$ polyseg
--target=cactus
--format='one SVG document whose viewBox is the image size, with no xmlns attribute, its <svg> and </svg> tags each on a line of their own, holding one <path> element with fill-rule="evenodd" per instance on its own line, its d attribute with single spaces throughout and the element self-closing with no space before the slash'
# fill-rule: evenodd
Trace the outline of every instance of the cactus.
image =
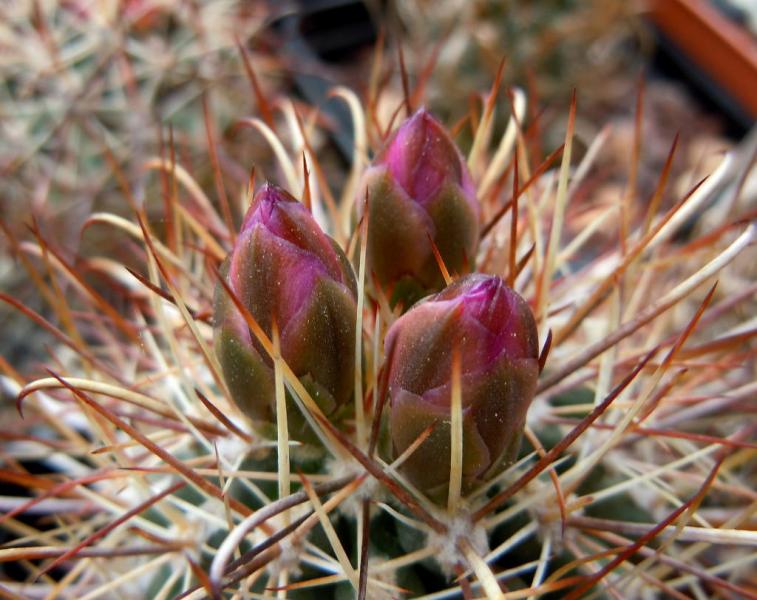
<svg viewBox="0 0 757 600">
<path fill-rule="evenodd" d="M 327 151 L 317 109 L 296 104 L 283 94 L 263 99 L 273 118 L 244 117 L 260 103 L 239 104 L 239 121 L 262 135 L 215 139 L 212 109 L 192 113 L 205 121 L 206 145 L 193 138 L 199 171 L 165 134 L 163 151 L 146 160 L 150 175 L 107 162 L 132 213 L 97 212 L 88 216 L 82 234 L 112 241 L 72 257 L 45 225 L 55 200 L 47 197 L 25 240 L 1 215 L 7 244 L 37 293 L 32 302 L 0 291 L 0 299 L 48 335 L 50 356 L 42 366 L 0 360 L 0 384 L 21 412 L 2 405 L 0 481 L 16 488 L 0 493 L 0 593 L 25 597 L 286 598 L 522 597 L 702 597 L 721 593 L 749 598 L 753 444 L 749 419 L 754 388 L 753 294 L 747 253 L 757 238 L 744 195 L 716 193 L 721 185 L 744 180 L 753 148 L 734 149 L 718 160 L 707 182 L 678 188 L 704 175 L 687 173 L 666 189 L 667 166 L 644 215 L 631 180 L 623 206 L 586 201 L 586 174 L 612 133 L 602 132 L 588 147 L 581 168 L 572 170 L 576 104 L 572 103 L 563 147 L 542 158 L 531 147 L 521 91 L 511 108 L 495 86 L 480 115 L 469 115 L 470 148 L 459 156 L 446 125 L 442 152 L 448 159 L 414 201 L 422 204 L 446 185 L 477 222 L 461 228 L 466 253 L 446 253 L 444 239 L 431 235 L 439 255 L 423 259 L 421 287 L 432 295 L 413 305 L 388 299 L 375 266 L 400 250 L 371 244 L 377 217 L 359 205 L 377 172 L 403 127 L 376 109 L 393 98 L 378 68 L 364 98 L 342 87 L 334 95 L 352 110 L 355 133 L 353 171 L 345 180 L 325 176 Z M 240 180 L 236 164 L 248 143 L 263 155 L 261 140 L 271 147 L 255 171 L 292 193 Z M 491 141 L 496 114 L 505 114 L 512 133 Z M 413 113 L 411 90 L 398 109 L 441 128 L 428 113 Z M 414 189 L 399 171 L 391 193 Z M 415 229 L 417 239 L 426 249 L 429 231 Z M 695 212 L 702 223 L 681 234 Z M 366 169 L 369 149 L 378 159 Z"/>
</svg>

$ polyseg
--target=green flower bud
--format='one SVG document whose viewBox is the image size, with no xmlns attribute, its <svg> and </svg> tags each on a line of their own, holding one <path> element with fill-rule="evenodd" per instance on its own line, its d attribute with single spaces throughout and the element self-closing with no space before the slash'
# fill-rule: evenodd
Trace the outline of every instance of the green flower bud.
<svg viewBox="0 0 757 600">
<path fill-rule="evenodd" d="M 357 203 L 362 207 L 363 199 L 367 197 L 369 219 L 367 256 L 369 272 L 373 272 L 381 285 L 407 301 L 418 299 L 430 291 L 439 291 L 445 283 L 432 249 L 431 239 L 450 273 L 461 273 L 473 264 L 478 243 L 480 211 L 473 182 L 460 152 L 443 127 L 424 109 L 420 109 L 400 126 L 364 175 L 362 193 Z"/>
<path fill-rule="evenodd" d="M 272 324 L 275 318 L 280 333 L 281 355 L 308 390 L 326 415 L 331 415 L 348 402 L 352 394 L 355 350 L 356 286 L 353 272 L 341 249 L 324 233 L 304 206 L 284 191 L 267 183 L 256 195 L 246 215 L 234 248 L 224 264 L 223 275 L 230 288 L 268 335 L 272 335 Z M 219 282 L 216 290 L 214 308 L 215 319 L 214 344 L 231 395 L 241 410 L 253 420 L 264 423 L 275 423 L 274 373 L 272 360 L 250 330 L 243 316 Z M 297 440 L 306 432 L 304 422 L 290 413 L 290 435 Z"/>
<path fill-rule="evenodd" d="M 519 448 L 527 410 L 535 392 L 539 368 L 536 324 L 528 304 L 498 277 L 474 274 L 459 279 L 441 292 L 419 303 L 395 322 L 387 333 L 386 352 L 388 357 L 389 429 L 395 456 L 404 452 L 427 427 L 434 425 L 432 433 L 403 464 L 403 472 L 413 484 L 433 497 L 448 489 L 450 475 L 450 441 L 452 357 L 455 346 L 460 351 L 463 430 L 463 488 L 467 489 L 486 480 L 499 468 L 516 457 Z"/>
</svg>

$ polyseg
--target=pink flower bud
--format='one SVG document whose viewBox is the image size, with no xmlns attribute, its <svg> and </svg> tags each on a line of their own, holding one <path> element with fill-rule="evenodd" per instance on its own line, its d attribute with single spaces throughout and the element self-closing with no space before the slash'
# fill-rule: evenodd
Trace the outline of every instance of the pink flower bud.
<svg viewBox="0 0 757 600">
<path fill-rule="evenodd" d="M 367 194 L 369 219 L 368 236 L 368 267 L 383 286 L 410 289 L 409 297 L 421 297 L 424 292 L 440 290 L 444 285 L 444 280 L 432 249 L 431 240 L 436 245 L 447 268 L 451 273 L 459 273 L 473 266 L 478 242 L 480 210 L 474 185 L 462 156 L 444 128 L 425 109 L 421 109 L 398 128 L 364 176 L 362 196 L 357 200 L 360 206 Z"/>
<path fill-rule="evenodd" d="M 399 455 L 409 447 L 427 427 L 434 425 L 432 433 L 403 464 L 404 474 L 420 489 L 432 495 L 447 488 L 450 474 L 450 421 L 452 358 L 454 348 L 458 347 L 461 359 L 461 381 L 463 424 L 463 485 L 468 488 L 486 479 L 504 463 L 512 461 L 518 452 L 527 410 L 535 392 L 539 368 L 536 324 L 528 304 L 498 277 L 473 274 L 457 280 L 441 292 L 417 304 L 393 324 L 386 336 L 386 353 L 388 357 L 389 429 L 395 454 Z"/>
<path fill-rule="evenodd" d="M 355 344 L 356 290 L 354 275 L 346 257 L 333 240 L 323 233 L 304 205 L 279 188 L 266 184 L 256 195 L 246 215 L 236 243 L 223 268 L 226 282 L 270 338 L 274 319 L 279 327 L 282 356 L 328 416 L 348 401 L 352 392 Z M 215 298 L 215 347 L 227 385 L 237 405 L 253 420 L 275 423 L 275 404 L 272 361 L 262 346 L 250 331 L 245 320 L 219 283 Z"/>
</svg>

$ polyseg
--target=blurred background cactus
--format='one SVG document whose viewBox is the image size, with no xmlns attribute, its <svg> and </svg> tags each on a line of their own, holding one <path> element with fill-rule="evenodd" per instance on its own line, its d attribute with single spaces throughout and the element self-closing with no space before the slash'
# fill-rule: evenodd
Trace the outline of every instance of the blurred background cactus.
<svg viewBox="0 0 757 600">
<path fill-rule="evenodd" d="M 0 595 L 27 598 L 287 597 L 300 598 L 754 597 L 755 334 L 755 134 L 728 139 L 721 121 L 667 81 L 641 76 L 652 37 L 635 2 L 469 2 L 345 3 L 113 2 L 18 2 L 0 6 L 0 134 L 3 344 L 0 354 Z M 476 193 L 478 235 L 462 265 L 433 243 L 434 291 L 451 283 L 447 291 L 414 307 L 392 303 L 372 266 L 371 217 L 361 211 L 366 170 L 377 167 L 396 130 L 423 105 L 450 146 L 457 194 Z M 355 306 L 354 325 L 341 316 L 350 364 L 322 385 L 344 410 L 336 419 L 308 375 L 335 352 L 329 335 L 302 335 L 312 361 L 297 365 L 286 349 L 283 320 L 275 329 L 255 303 L 238 305 L 244 331 L 266 371 L 266 429 L 233 388 L 217 331 L 225 326 L 222 287 L 227 300 L 252 283 L 221 266 L 245 238 L 244 216 L 267 180 L 301 201 L 287 227 L 262 228 L 319 264 L 313 271 L 289 262 L 264 297 L 293 308 L 308 273 L 323 273 Z M 406 323 L 463 289 L 488 301 L 470 304 L 474 322 L 502 326 L 504 317 L 478 278 L 514 288 L 504 294 L 518 315 L 534 314 L 513 346 L 528 363 L 521 400 L 535 393 L 529 411 L 480 435 L 491 457 L 464 469 L 466 412 L 471 386 L 465 375 L 487 363 L 476 337 L 460 344 L 460 412 L 443 417 L 400 442 L 392 431 L 400 390 L 423 394 L 414 364 L 426 358 L 436 379 L 454 378 L 453 345 L 425 355 L 405 346 Z M 301 415 L 314 439 L 290 438 L 281 410 Z M 415 450 L 448 492 L 440 501 L 425 483 Z M 524 439 L 519 451 L 499 447 L 512 428 Z M 415 330 L 421 337 L 438 326 L 433 314 Z M 445 430 L 448 436 L 430 451 L 422 445 Z"/>
</svg>

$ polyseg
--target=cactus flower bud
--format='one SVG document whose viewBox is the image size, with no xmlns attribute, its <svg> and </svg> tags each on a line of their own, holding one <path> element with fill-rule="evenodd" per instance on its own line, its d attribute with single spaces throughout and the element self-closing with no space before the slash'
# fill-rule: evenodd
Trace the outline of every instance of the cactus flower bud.
<svg viewBox="0 0 757 600">
<path fill-rule="evenodd" d="M 437 291 L 444 287 L 444 280 L 433 252 L 430 240 L 434 242 L 448 270 L 452 273 L 459 273 L 474 262 L 478 242 L 480 210 L 474 185 L 462 156 L 444 128 L 425 109 L 421 109 L 399 127 L 364 175 L 362 196 L 358 201 L 359 206 L 367 196 L 369 220 L 367 257 L 369 270 L 373 272 L 380 284 L 388 288 L 397 287 L 412 291 L 406 299 L 416 299 L 431 291 Z"/>
<path fill-rule="evenodd" d="M 355 345 L 356 289 L 354 274 L 344 254 L 332 239 L 323 233 L 304 205 L 279 188 L 266 184 L 256 195 L 246 215 L 235 246 L 223 266 L 223 275 L 230 288 L 270 337 L 274 318 L 280 333 L 281 355 L 312 395 L 327 416 L 349 401 L 352 392 Z M 219 282 L 216 289 L 214 308 L 215 317 L 214 336 L 215 350 L 232 397 L 242 411 L 256 422 L 275 423 L 275 406 L 273 364 L 268 354 L 249 329 L 245 319 Z M 302 437 L 304 421 L 289 412 L 290 432 L 294 438 Z"/>
<path fill-rule="evenodd" d="M 413 484 L 433 497 L 447 489 L 450 476 L 450 443 L 452 358 L 454 348 L 459 347 L 463 426 L 463 488 L 467 489 L 489 478 L 498 467 L 515 459 L 519 448 L 527 410 L 535 392 L 539 369 L 537 332 L 534 318 L 526 302 L 498 277 L 473 273 L 456 281 L 441 292 L 417 304 L 394 323 L 387 333 L 386 352 L 388 358 L 389 430 L 394 451 L 397 456 L 407 449 L 427 427 L 434 425 L 432 433 L 403 464 L 404 473 Z"/>
</svg>

